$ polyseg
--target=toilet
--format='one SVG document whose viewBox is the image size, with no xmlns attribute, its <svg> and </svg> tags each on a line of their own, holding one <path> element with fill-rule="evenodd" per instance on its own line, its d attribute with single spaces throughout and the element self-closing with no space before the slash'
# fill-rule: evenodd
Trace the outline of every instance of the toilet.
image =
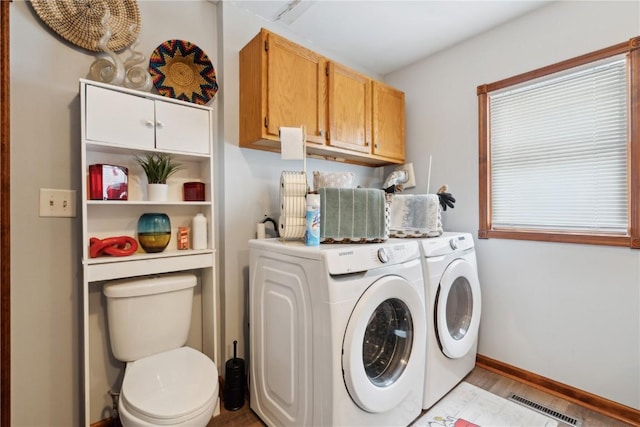
<svg viewBox="0 0 640 427">
<path fill-rule="evenodd" d="M 177 273 L 150 277 L 127 279 L 109 282 L 102 288 L 107 300 L 107 313 L 111 348 L 115 358 L 126 363 L 126 367 L 118 405 L 120 420 L 124 427 L 171 426 L 205 426 L 210 421 L 218 400 L 218 371 L 212 360 L 202 353 L 185 345 L 190 328 L 193 293 L 197 280 L 195 275 L 188 273 Z"/>
</svg>

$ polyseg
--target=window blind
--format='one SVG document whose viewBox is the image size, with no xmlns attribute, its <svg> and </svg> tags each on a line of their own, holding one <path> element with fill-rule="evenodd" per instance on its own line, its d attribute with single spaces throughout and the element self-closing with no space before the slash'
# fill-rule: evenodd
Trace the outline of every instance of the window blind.
<svg viewBox="0 0 640 427">
<path fill-rule="evenodd" d="M 492 215 L 492 228 L 518 228 L 607 233 L 628 233 L 627 116 L 627 70 L 625 57 L 617 57 L 588 68 L 545 78 L 517 88 L 489 94 Z"/>
</svg>

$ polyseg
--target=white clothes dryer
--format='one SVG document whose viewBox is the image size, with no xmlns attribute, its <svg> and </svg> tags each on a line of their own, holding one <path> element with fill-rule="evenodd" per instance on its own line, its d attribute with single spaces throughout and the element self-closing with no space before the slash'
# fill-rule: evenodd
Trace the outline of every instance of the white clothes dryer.
<svg viewBox="0 0 640 427">
<path fill-rule="evenodd" d="M 250 326 L 250 408 L 269 426 L 305 426 L 408 425 L 421 414 L 424 382 L 426 338 L 425 299 L 420 250 L 417 241 L 371 244 L 339 244 L 308 247 L 299 242 L 284 242 L 277 239 L 250 240 L 250 282 L 249 286 Z"/>
<path fill-rule="evenodd" d="M 426 288 L 427 314 L 427 341 L 423 409 L 428 409 L 457 385 L 475 367 L 479 326 L 481 314 L 481 296 L 474 245 L 471 234 L 445 232 L 441 237 L 420 239 Z"/>
</svg>

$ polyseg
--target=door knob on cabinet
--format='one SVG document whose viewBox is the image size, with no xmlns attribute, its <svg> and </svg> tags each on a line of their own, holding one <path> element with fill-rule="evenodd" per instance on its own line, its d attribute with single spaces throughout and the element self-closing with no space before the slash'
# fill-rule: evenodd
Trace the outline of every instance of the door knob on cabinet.
<svg viewBox="0 0 640 427">
<path fill-rule="evenodd" d="M 150 128 L 154 127 L 154 122 L 150 120 L 146 121 L 146 125 L 149 129 Z"/>
<path fill-rule="evenodd" d="M 157 121 L 156 124 L 156 126 L 160 128 L 164 127 L 164 123 L 161 121 Z"/>
</svg>

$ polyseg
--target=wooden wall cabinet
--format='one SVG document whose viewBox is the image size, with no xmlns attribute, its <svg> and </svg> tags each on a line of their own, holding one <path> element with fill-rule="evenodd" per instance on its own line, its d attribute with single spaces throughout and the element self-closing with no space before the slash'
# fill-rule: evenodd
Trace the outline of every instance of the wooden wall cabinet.
<svg viewBox="0 0 640 427">
<path fill-rule="evenodd" d="M 280 149 L 278 131 L 280 127 L 306 127 L 307 141 L 313 144 L 324 145 L 327 126 L 326 107 L 326 59 L 319 55 L 270 32 L 263 30 L 240 51 L 240 145 L 247 148 L 256 143 L 256 147 L 276 151 Z"/>
<path fill-rule="evenodd" d="M 372 81 L 372 108 L 373 116 L 372 120 L 373 126 L 372 132 L 373 150 L 373 154 L 385 157 L 404 161 L 405 157 L 405 96 L 403 92 L 381 82 Z"/>
<path fill-rule="evenodd" d="M 404 93 L 385 85 L 266 30 L 262 29 L 240 52 L 239 58 L 240 68 L 240 121 L 239 144 L 243 147 L 279 152 L 280 146 L 278 131 L 279 127 L 297 127 L 305 125 L 307 134 L 307 152 L 309 156 L 363 165 L 376 166 L 404 163 Z M 401 125 L 401 130 L 392 128 Z"/>
<path fill-rule="evenodd" d="M 372 153 L 371 146 L 371 133 L 372 127 L 371 122 L 372 118 L 371 109 L 372 86 L 371 79 L 364 75 L 334 62 L 330 62 L 328 67 L 329 97 L 329 125 L 328 146 L 356 151 L 368 155 Z"/>
</svg>

